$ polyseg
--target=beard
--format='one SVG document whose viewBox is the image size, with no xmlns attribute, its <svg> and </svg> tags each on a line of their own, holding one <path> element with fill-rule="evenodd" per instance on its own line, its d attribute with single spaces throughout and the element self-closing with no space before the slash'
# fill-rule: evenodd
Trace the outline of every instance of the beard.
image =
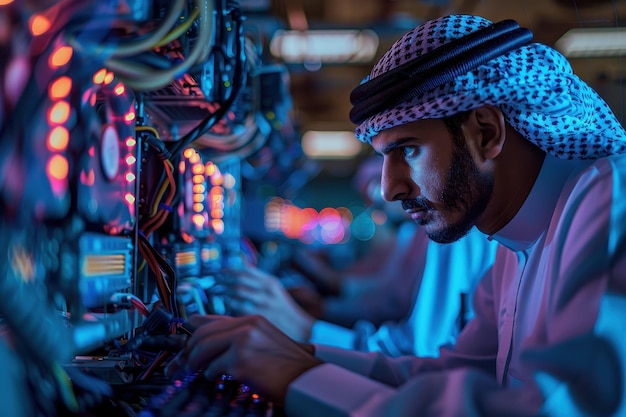
<svg viewBox="0 0 626 417">
<path fill-rule="evenodd" d="M 439 230 L 427 232 L 430 239 L 439 243 L 449 243 L 457 241 L 469 232 L 486 208 L 493 192 L 494 182 L 493 175 L 489 173 L 484 173 L 480 171 L 474 162 L 462 136 L 455 136 L 454 141 L 454 147 L 451 164 L 448 170 L 443 188 L 440 192 L 440 201 L 445 207 L 445 211 L 453 211 L 462 213 L 461 218 L 452 223 L 447 224 Z M 419 197 L 414 200 L 403 200 L 402 205 L 405 210 L 412 208 L 419 208 L 429 211 L 434 210 L 433 206 L 423 197 Z"/>
</svg>

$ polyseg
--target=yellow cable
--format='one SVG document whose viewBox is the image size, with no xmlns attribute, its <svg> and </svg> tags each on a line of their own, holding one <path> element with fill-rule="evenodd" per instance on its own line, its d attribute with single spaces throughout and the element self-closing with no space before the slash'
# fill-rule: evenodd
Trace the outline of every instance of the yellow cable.
<svg viewBox="0 0 626 417">
<path fill-rule="evenodd" d="M 159 138 L 159 134 L 157 130 L 154 127 L 142 125 L 140 126 L 136 126 L 135 129 L 137 131 L 148 131 L 152 133 L 157 139 Z"/>
<path fill-rule="evenodd" d="M 158 210 L 158 205 L 161 200 L 167 189 L 168 183 L 169 185 L 168 181 L 163 181 L 159 189 L 156 197 L 153 203 L 149 217 L 151 218 L 155 216 Z"/>
<path fill-rule="evenodd" d="M 175 24 L 184 10 L 186 0 L 175 0 L 167 15 L 158 29 L 151 34 L 148 38 L 135 42 L 130 42 L 113 47 L 109 47 L 104 45 L 92 44 L 82 44 L 75 39 L 72 35 L 68 39 L 68 43 L 73 47 L 79 50 L 93 50 L 96 54 L 117 57 L 132 56 L 150 50 L 161 40 L 165 37 Z"/>
<path fill-rule="evenodd" d="M 159 47 L 167 44 L 178 38 L 184 34 L 191 26 L 200 14 L 200 8 L 195 8 L 187 20 L 175 28 L 167 35 L 156 44 L 155 47 Z"/>
<path fill-rule="evenodd" d="M 106 60 L 105 66 L 116 74 L 121 81 L 130 88 L 137 91 L 153 91 L 164 87 L 171 83 L 175 78 L 184 73 L 196 63 L 203 62 L 206 58 L 213 42 L 212 33 L 211 19 L 213 11 L 213 1 L 206 2 L 202 0 L 196 0 L 197 6 L 200 10 L 200 33 L 193 50 L 185 60 L 180 64 L 174 67 L 164 70 L 158 71 L 151 67 L 132 62 L 129 60 L 121 60 L 113 57 Z"/>
</svg>

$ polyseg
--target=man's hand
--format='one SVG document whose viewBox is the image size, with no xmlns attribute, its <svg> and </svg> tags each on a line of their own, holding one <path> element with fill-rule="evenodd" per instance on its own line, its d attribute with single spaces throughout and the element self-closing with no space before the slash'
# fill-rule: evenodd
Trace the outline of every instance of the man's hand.
<svg viewBox="0 0 626 417">
<path fill-rule="evenodd" d="M 252 267 L 246 267 L 245 269 L 229 271 L 230 278 L 226 283 L 229 300 L 229 306 L 234 315 L 243 315 L 258 314 L 263 316 L 289 336 L 300 343 L 308 341 L 315 319 L 302 309 L 282 285 L 278 278 Z"/>
<path fill-rule="evenodd" d="M 197 328 L 188 341 L 186 347 L 168 366 L 167 372 L 170 376 L 184 369 L 188 371 L 203 369 L 207 377 L 212 378 L 222 374 L 228 374 L 238 381 L 247 384 L 267 399 L 279 404 L 283 403 L 290 383 L 303 373 L 323 362 L 312 355 L 313 350 L 311 345 L 305 345 L 295 342 L 264 318 L 256 315 L 243 317 L 211 316 L 192 316 L 188 323 Z"/>
</svg>

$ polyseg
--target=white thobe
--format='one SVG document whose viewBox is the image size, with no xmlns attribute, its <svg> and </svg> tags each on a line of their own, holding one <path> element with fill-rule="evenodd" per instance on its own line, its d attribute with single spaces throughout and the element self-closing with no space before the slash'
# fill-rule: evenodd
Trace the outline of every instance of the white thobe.
<svg viewBox="0 0 626 417">
<path fill-rule="evenodd" d="M 501 243 L 493 267 L 480 283 L 474 298 L 475 317 L 460 334 L 454 349 L 443 348 L 438 358 L 403 357 L 390 358 L 378 353 L 366 353 L 316 346 L 316 356 L 327 362 L 305 373 L 290 384 L 285 405 L 288 416 L 519 416 L 542 415 L 561 416 L 626 415 L 626 213 L 626 154 L 589 161 L 569 161 L 547 156 L 535 185 L 520 210 L 507 226 L 491 237 Z"/>
</svg>

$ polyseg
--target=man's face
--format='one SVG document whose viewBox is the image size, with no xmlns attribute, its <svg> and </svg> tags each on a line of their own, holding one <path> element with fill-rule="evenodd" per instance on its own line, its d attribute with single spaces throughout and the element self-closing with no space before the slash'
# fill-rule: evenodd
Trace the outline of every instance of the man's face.
<svg viewBox="0 0 626 417">
<path fill-rule="evenodd" d="M 481 172 L 476 165 L 463 136 L 453 137 L 441 119 L 425 119 L 388 129 L 380 133 L 372 139 L 372 145 L 376 152 L 384 156 L 381 183 L 383 197 L 388 201 L 400 200 L 404 209 L 417 223 L 421 225 L 432 240 L 442 243 L 449 243 L 457 240 L 468 232 L 484 211 L 493 190 L 493 173 Z"/>
</svg>

